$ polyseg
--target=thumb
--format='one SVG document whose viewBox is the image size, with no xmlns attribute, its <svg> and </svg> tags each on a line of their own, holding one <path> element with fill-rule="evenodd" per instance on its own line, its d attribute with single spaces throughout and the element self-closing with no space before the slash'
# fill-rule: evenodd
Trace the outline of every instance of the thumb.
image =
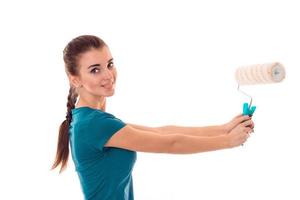
<svg viewBox="0 0 300 200">
<path fill-rule="evenodd" d="M 233 118 L 232 125 L 234 127 L 235 127 L 245 121 L 249 120 L 251 118 L 247 115 L 239 115 L 241 116 L 237 116 L 234 120 Z"/>
</svg>

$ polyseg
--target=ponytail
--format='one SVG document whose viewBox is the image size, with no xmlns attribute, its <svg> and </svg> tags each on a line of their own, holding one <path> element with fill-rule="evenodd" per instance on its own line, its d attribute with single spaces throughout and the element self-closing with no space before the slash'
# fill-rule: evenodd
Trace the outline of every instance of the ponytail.
<svg viewBox="0 0 300 200">
<path fill-rule="evenodd" d="M 75 109 L 75 105 L 78 95 L 74 89 L 74 87 L 70 87 L 69 92 L 67 106 L 67 113 L 66 118 L 61 124 L 59 128 L 58 142 L 56 156 L 54 163 L 51 169 L 55 169 L 57 166 L 61 164 L 61 167 L 59 173 L 60 173 L 66 168 L 68 160 L 69 152 L 69 129 L 72 119 L 72 114 L 71 112 L 74 107 Z"/>
</svg>

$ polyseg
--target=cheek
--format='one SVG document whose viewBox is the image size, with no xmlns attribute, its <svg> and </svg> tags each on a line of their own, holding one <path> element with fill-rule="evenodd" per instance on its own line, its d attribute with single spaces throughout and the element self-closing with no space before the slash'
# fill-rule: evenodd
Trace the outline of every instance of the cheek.
<svg viewBox="0 0 300 200">
<path fill-rule="evenodd" d="M 85 79 L 85 84 L 87 88 L 93 89 L 99 87 L 100 85 L 100 83 L 98 79 L 94 78 L 90 78 L 86 80 Z"/>
</svg>

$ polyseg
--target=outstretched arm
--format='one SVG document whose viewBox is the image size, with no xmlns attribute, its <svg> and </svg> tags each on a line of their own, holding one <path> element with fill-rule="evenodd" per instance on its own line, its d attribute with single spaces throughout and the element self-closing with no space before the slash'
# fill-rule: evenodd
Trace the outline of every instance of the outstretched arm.
<svg viewBox="0 0 300 200">
<path fill-rule="evenodd" d="M 173 125 L 169 125 L 157 127 L 152 127 L 134 124 L 129 124 L 133 127 L 140 130 L 148 131 L 152 131 L 163 134 L 183 134 L 191 136 L 192 136 L 213 137 L 222 135 L 227 134 L 235 127 L 239 124 L 244 121 L 243 115 L 241 114 L 236 115 L 232 120 L 227 123 L 219 125 L 212 126 L 194 127 L 179 126 Z M 254 128 L 253 122 L 250 126 L 250 128 Z"/>
<path fill-rule="evenodd" d="M 213 136 L 217 136 L 222 135 L 227 133 L 224 126 L 222 125 L 198 127 L 191 127 L 181 126 L 169 125 L 158 127 L 152 127 L 134 124 L 132 124 L 130 123 L 131 126 L 138 129 L 148 131 L 154 131 L 158 133 L 167 134 L 175 134 L 181 133 L 179 134 L 184 134 L 192 136 L 206 136 L 204 137 Z"/>
<path fill-rule="evenodd" d="M 149 152 L 160 153 L 183 154 L 187 154 L 196 153 L 221 149 L 230 148 L 243 144 L 247 139 L 251 130 L 248 126 L 253 122 L 245 117 L 242 118 L 247 121 L 241 123 L 235 127 L 227 134 L 222 135 L 218 136 L 206 137 L 205 136 L 201 137 L 178 133 L 170 134 L 164 134 L 157 131 L 151 131 L 151 126 L 149 131 L 143 130 L 138 129 L 128 124 L 113 135 L 105 145 L 107 147 L 113 147 L 122 148 L 134 151 Z"/>
<path fill-rule="evenodd" d="M 198 137 L 176 133 L 172 134 L 165 134 L 155 131 L 152 129 L 148 130 L 144 130 L 138 129 L 128 123 L 127 125 L 114 134 L 105 145 L 107 147 L 114 147 L 126 149 L 133 151 L 145 152 L 158 153 L 183 154 L 189 154 L 228 148 L 232 147 L 231 142 L 230 135 L 225 135 L 213 137 Z"/>
</svg>

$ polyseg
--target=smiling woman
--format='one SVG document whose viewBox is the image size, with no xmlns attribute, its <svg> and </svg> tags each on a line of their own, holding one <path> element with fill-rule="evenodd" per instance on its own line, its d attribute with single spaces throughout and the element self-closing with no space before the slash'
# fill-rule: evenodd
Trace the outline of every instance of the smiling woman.
<svg viewBox="0 0 300 200">
<path fill-rule="evenodd" d="M 137 156 L 137 151 L 144 152 L 179 154 L 188 154 L 229 148 L 241 145 L 246 141 L 254 126 L 250 117 L 239 114 L 229 122 L 221 125 L 202 127 L 187 127 L 173 126 L 151 127 L 133 124 L 124 122 L 112 114 L 105 111 L 106 98 L 114 95 L 117 77 L 117 71 L 113 62 L 113 58 L 107 45 L 100 38 L 90 35 L 82 35 L 69 42 L 63 51 L 64 55 L 65 68 L 70 84 L 67 106 L 66 120 L 60 125 L 56 157 L 52 169 L 61 164 L 60 173 L 64 170 L 67 164 L 70 144 L 72 156 L 81 185 L 85 199 L 94 200 L 134 200 L 132 172 Z"/>
<path fill-rule="evenodd" d="M 106 97 L 114 95 L 114 88 L 117 76 L 117 72 L 113 62 L 113 59 L 109 50 L 106 45 L 101 48 L 93 48 L 81 55 L 78 61 L 79 70 L 79 74 L 78 76 L 70 74 L 69 76 L 71 83 L 76 86 L 80 85 L 79 89 L 80 91 L 80 98 L 77 107 L 91 103 L 96 103 L 88 106 L 92 107 L 100 110 L 99 104 L 101 101 L 101 97 Z"/>
</svg>

